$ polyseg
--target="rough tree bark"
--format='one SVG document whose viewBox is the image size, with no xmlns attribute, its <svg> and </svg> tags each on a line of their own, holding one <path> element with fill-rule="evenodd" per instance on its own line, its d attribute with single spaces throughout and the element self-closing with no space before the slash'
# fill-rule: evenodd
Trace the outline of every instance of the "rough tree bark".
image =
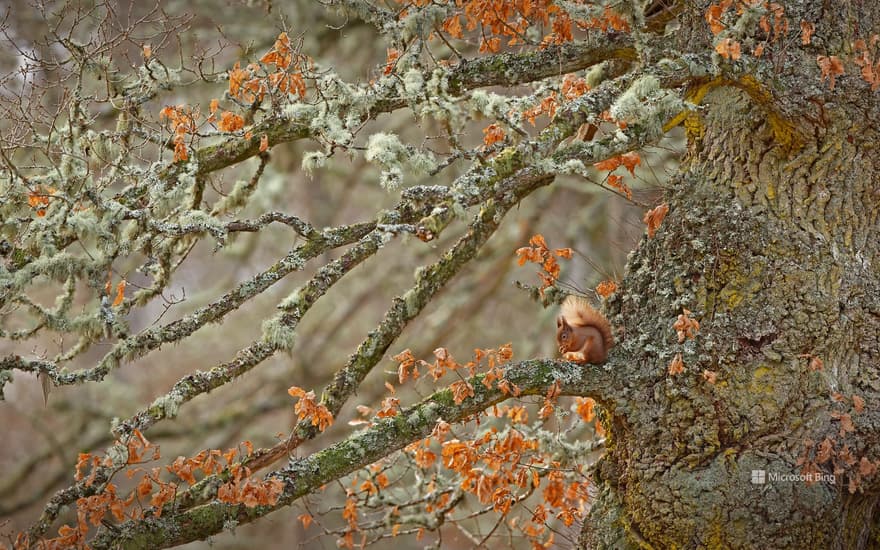
<svg viewBox="0 0 880 550">
<path fill-rule="evenodd" d="M 844 2 L 841 6 L 816 0 L 784 3 L 790 21 L 814 21 L 820 40 L 787 45 L 773 75 L 732 75 L 693 87 L 692 95 L 705 94 L 702 111 L 689 122 L 689 155 L 668 194 L 669 214 L 655 239 L 644 239 L 629 262 L 623 287 L 610 306 L 623 337 L 612 358 L 618 386 L 607 390 L 604 399 L 611 424 L 609 450 L 596 474 L 601 493 L 583 527 L 582 547 L 868 548 L 879 544 L 876 478 L 865 479 L 878 455 L 878 405 L 880 401 L 880 285 L 878 265 L 878 214 L 880 210 L 880 159 L 875 152 L 880 116 L 876 94 L 861 84 L 822 85 L 798 67 L 815 66 L 816 56 L 848 51 L 855 32 L 877 31 L 880 15 L 874 2 Z M 682 49 L 705 48 L 703 16 L 710 2 L 690 2 L 682 19 Z M 697 337 L 680 344 L 671 326 L 684 307 L 701 323 Z M 750 483 L 752 470 L 764 470 L 767 475 L 835 474 L 835 480 Z M 686 369 L 677 376 L 667 374 L 667 364 L 680 352 Z M 718 375 L 714 383 L 705 380 L 704 371 Z"/>
</svg>

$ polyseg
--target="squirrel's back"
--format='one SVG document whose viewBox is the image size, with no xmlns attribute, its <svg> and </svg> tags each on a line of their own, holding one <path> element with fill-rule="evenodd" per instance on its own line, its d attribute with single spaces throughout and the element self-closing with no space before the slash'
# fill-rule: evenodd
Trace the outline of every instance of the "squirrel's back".
<svg viewBox="0 0 880 550">
<path fill-rule="evenodd" d="M 561 305 L 561 313 L 567 323 L 574 327 L 584 327 L 591 326 L 596 328 L 602 335 L 606 352 L 613 344 L 613 338 L 610 324 L 606 318 L 598 311 L 594 309 L 587 299 L 579 296 L 569 295 Z"/>
</svg>

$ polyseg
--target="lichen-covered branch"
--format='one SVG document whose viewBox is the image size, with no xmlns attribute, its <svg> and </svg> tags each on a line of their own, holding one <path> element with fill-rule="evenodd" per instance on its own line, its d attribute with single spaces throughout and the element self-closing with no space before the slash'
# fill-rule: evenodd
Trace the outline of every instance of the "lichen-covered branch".
<svg viewBox="0 0 880 550">
<path fill-rule="evenodd" d="M 586 41 L 572 42 L 538 51 L 519 53 L 504 53 L 462 61 L 456 66 L 443 72 L 442 77 L 448 94 L 461 94 L 473 89 L 498 85 L 511 86 L 536 81 L 587 68 L 604 61 L 615 60 L 631 61 L 635 59 L 635 51 L 627 35 L 619 34 L 611 37 L 602 36 Z M 200 148 L 195 154 L 198 175 L 204 175 L 242 162 L 260 154 L 260 138 L 265 134 L 272 145 L 313 137 L 314 132 L 310 128 L 311 120 L 269 118 L 253 127 L 251 139 L 230 138 L 221 143 Z M 400 90 L 394 86 L 384 88 L 384 94 L 374 98 L 374 105 L 361 115 L 365 119 L 406 107 L 408 101 L 400 97 Z M 160 172 L 158 178 L 164 181 L 175 181 L 183 167 L 174 164 Z M 338 106 L 340 119 L 356 106 L 343 103 Z M 421 81 L 428 82 L 435 76 L 431 73 L 422 74 Z M 127 196 L 133 198 L 140 194 L 133 187 Z"/>
</svg>

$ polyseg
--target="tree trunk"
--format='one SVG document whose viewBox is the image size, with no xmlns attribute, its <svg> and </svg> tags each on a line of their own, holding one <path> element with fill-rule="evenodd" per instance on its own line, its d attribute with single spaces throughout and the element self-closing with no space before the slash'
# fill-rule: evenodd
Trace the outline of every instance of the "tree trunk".
<svg viewBox="0 0 880 550">
<path fill-rule="evenodd" d="M 880 420 L 880 266 L 878 220 L 880 211 L 879 92 L 871 92 L 850 64 L 833 91 L 820 78 L 815 56 L 849 52 L 851 41 L 878 31 L 876 7 L 849 2 L 824 9 L 821 2 L 790 2 L 784 8 L 793 28 L 804 20 L 816 22 L 814 44 L 791 46 L 777 58 L 778 73 L 759 78 L 737 75 L 707 84 L 700 114 L 689 117 L 689 154 L 667 195 L 670 211 L 654 239 L 645 239 L 630 259 L 624 283 L 608 306 L 621 340 L 612 359 L 619 387 L 608 389 L 605 423 L 609 428 L 609 450 L 597 469 L 598 496 L 582 531 L 582 547 L 725 548 L 863 548 L 880 546 L 877 463 L 878 457 L 877 425 Z M 673 324 L 685 308 L 701 325 L 695 337 L 680 343 Z M 702 1 L 681 20 L 704 26 Z M 683 356 L 684 373 L 670 375 L 667 368 L 678 352 Z M 691 39 L 698 33 L 683 27 L 682 35 Z"/>
</svg>

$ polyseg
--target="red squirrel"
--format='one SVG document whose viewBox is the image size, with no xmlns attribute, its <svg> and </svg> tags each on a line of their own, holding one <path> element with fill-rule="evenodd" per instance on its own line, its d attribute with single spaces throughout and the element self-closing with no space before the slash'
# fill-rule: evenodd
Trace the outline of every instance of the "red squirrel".
<svg viewBox="0 0 880 550">
<path fill-rule="evenodd" d="M 559 350 L 565 360 L 581 363 L 601 363 L 605 361 L 608 352 L 613 344 L 613 340 L 610 323 L 603 315 L 592 307 L 586 298 L 570 295 L 563 302 L 561 306 L 561 313 L 557 319 L 557 341 Z"/>
</svg>

